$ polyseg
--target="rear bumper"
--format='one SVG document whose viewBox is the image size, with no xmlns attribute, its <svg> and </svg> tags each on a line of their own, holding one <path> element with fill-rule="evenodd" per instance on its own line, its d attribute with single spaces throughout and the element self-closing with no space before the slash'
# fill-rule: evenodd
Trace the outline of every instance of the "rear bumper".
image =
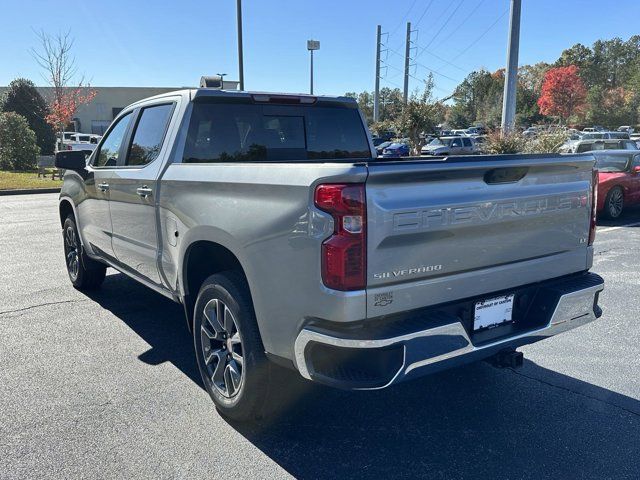
<svg viewBox="0 0 640 480">
<path fill-rule="evenodd" d="M 603 278 L 591 273 L 543 283 L 534 287 L 535 295 L 524 316 L 503 331 L 488 336 L 476 334 L 462 318 L 452 314 L 458 305 L 448 305 L 442 309 L 435 308 L 407 319 L 356 332 L 334 331 L 325 327 L 309 326 L 302 329 L 295 340 L 295 363 L 304 378 L 340 388 L 351 389 L 379 389 L 401 381 L 489 357 L 497 352 L 535 342 L 583 325 L 600 317 L 602 312 L 598 305 L 598 297 L 604 286 Z"/>
</svg>

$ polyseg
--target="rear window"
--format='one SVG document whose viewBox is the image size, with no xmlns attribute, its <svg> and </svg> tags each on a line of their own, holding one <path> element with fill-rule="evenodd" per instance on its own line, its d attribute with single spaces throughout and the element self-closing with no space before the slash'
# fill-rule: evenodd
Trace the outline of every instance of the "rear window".
<svg viewBox="0 0 640 480">
<path fill-rule="evenodd" d="M 355 159 L 370 158 L 369 144 L 358 111 L 354 109 L 335 107 L 283 105 L 227 104 L 211 103 L 194 103 L 186 140 L 183 158 L 184 163 L 238 162 L 245 161 L 295 161 L 351 158 Z"/>
<path fill-rule="evenodd" d="M 631 155 L 608 155 L 596 155 L 596 165 L 599 171 L 604 172 L 622 172 L 626 170 L 630 160 Z"/>
</svg>

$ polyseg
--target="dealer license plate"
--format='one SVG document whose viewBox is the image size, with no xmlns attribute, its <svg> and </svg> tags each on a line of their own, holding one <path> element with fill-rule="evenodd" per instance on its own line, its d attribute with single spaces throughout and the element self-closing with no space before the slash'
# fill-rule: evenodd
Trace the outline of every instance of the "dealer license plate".
<svg viewBox="0 0 640 480">
<path fill-rule="evenodd" d="M 474 331 L 486 328 L 494 327 L 502 324 L 511 322 L 513 309 L 514 294 L 486 299 L 475 303 L 474 326 Z"/>
</svg>

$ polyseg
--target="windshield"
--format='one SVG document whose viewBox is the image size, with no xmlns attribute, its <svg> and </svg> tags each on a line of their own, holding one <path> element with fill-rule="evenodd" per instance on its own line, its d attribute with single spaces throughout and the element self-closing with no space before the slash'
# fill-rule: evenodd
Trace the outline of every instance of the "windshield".
<svg viewBox="0 0 640 480">
<path fill-rule="evenodd" d="M 622 172 L 626 170 L 629 162 L 629 156 L 613 155 L 598 155 L 596 159 L 596 163 L 597 169 L 601 172 Z"/>
<path fill-rule="evenodd" d="M 605 138 L 605 134 L 601 133 L 587 133 L 583 135 L 583 139 L 603 139 Z"/>
<path fill-rule="evenodd" d="M 429 143 L 428 146 L 435 147 L 450 146 L 452 139 L 444 139 L 436 138 Z"/>
</svg>

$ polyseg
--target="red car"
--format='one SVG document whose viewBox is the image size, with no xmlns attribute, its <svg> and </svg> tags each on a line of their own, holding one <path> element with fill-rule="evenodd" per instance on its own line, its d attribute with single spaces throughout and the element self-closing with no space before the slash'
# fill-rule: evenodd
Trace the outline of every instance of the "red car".
<svg viewBox="0 0 640 480">
<path fill-rule="evenodd" d="M 616 219 L 621 215 L 625 206 L 633 204 L 640 204 L 640 153 L 627 150 L 604 150 L 590 152 L 596 157 L 596 167 L 599 172 L 598 177 L 598 213 L 610 219 Z"/>
</svg>

